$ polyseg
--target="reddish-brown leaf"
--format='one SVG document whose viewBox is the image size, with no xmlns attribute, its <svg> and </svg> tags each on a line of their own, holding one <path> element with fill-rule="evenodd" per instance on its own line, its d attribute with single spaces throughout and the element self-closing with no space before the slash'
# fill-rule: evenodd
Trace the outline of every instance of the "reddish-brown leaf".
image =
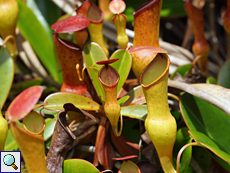
<svg viewBox="0 0 230 173">
<path fill-rule="evenodd" d="M 104 169 L 109 169 L 113 166 L 115 162 L 115 161 L 111 159 L 116 157 L 115 152 L 113 148 L 108 139 L 108 132 L 110 125 L 110 124 L 106 117 L 102 116 L 100 122 L 97 135 L 95 147 L 94 159 L 93 163 L 96 167 L 97 166 L 99 161 L 101 165 L 102 165 Z"/>
<path fill-rule="evenodd" d="M 105 65 L 113 63 L 119 60 L 120 59 L 108 59 L 110 60 L 105 60 L 96 62 L 96 64 L 101 65 Z"/>
<path fill-rule="evenodd" d="M 133 159 L 139 157 L 136 155 L 129 155 L 131 156 L 127 156 L 118 158 L 114 158 L 112 159 L 117 161 L 120 160 L 128 160 Z"/>
<path fill-rule="evenodd" d="M 6 119 L 8 119 L 12 121 L 16 121 L 21 119 L 25 117 L 33 108 L 34 106 L 38 101 L 43 91 L 43 87 L 41 86 L 33 86 L 29 88 L 28 88 L 18 95 L 13 101 L 10 105 L 7 110 Z"/>
<path fill-rule="evenodd" d="M 122 135 L 118 137 L 115 136 L 112 132 L 111 130 L 111 137 L 113 144 L 117 150 L 123 157 L 128 156 L 139 155 L 139 151 L 140 149 L 138 144 L 132 142 L 123 136 Z M 135 161 L 135 158 L 134 159 Z"/>
<path fill-rule="evenodd" d="M 85 28 L 89 25 L 89 20 L 85 17 L 81 15 L 74 15 L 76 16 L 72 16 L 64 19 L 60 21 L 58 21 L 51 26 L 51 30 L 52 29 L 57 33 L 64 33 L 77 31 L 81 30 Z"/>
</svg>

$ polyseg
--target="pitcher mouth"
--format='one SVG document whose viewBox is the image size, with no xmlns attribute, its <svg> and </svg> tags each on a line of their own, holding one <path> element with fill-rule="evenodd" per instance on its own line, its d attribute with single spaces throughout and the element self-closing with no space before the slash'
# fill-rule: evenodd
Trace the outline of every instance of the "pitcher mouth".
<svg viewBox="0 0 230 173">
<path fill-rule="evenodd" d="M 158 53 L 155 58 L 151 61 L 145 69 L 144 69 L 139 78 L 140 83 L 142 86 L 142 87 L 146 88 L 160 80 L 164 75 L 168 72 L 170 64 L 170 60 L 168 56 L 166 54 Z"/>
<path fill-rule="evenodd" d="M 115 87 L 118 83 L 120 78 L 118 73 L 112 66 L 108 65 L 106 68 L 106 66 L 102 67 L 98 74 L 98 78 L 101 83 L 105 86 L 111 88 L 111 87 Z M 106 78 L 105 80 L 103 76 L 102 77 L 103 70 L 107 70 L 105 69 L 107 68 L 111 69 L 112 73 L 111 75 L 112 75 L 117 79 L 113 79 L 111 80 L 115 80 L 111 82 L 111 85 L 110 82 L 106 81 L 105 82 Z M 105 75 L 108 76 L 108 73 Z"/>
<path fill-rule="evenodd" d="M 150 0 L 148 1 L 143 4 L 133 12 L 133 16 L 137 15 L 143 10 L 147 8 L 153 4 L 154 4 L 156 0 L 154 1 Z"/>
</svg>

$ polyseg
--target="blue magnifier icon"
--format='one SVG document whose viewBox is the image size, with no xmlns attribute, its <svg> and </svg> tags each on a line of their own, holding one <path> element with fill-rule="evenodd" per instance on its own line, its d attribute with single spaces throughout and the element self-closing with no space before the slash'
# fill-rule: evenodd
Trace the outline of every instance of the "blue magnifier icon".
<svg viewBox="0 0 230 173">
<path fill-rule="evenodd" d="M 14 163 L 15 163 L 15 159 L 13 155 L 9 154 L 8 154 L 4 156 L 3 160 L 4 164 L 8 166 L 12 166 L 16 171 L 18 168 Z"/>
</svg>

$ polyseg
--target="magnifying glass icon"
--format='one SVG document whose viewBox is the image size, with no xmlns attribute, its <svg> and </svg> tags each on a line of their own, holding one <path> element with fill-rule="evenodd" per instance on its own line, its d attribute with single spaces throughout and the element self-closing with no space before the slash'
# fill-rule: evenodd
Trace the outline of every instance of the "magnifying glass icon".
<svg viewBox="0 0 230 173">
<path fill-rule="evenodd" d="M 8 166 L 12 166 L 16 171 L 18 168 L 15 164 L 15 159 L 13 155 L 9 154 L 8 154 L 4 156 L 3 160 L 4 164 Z"/>
</svg>

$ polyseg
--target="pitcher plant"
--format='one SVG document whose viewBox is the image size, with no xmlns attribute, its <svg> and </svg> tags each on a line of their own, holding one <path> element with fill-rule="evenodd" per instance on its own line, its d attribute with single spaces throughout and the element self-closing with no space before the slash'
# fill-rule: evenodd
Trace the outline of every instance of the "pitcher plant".
<svg viewBox="0 0 230 173">
<path fill-rule="evenodd" d="M 100 81 L 102 85 L 105 92 L 106 101 L 104 105 L 104 111 L 111 124 L 111 127 L 113 131 L 116 136 L 120 136 L 122 129 L 122 121 L 121 110 L 120 105 L 117 100 L 117 87 L 119 79 L 119 75 L 117 71 L 111 66 L 109 64 L 117 61 L 119 59 L 111 59 L 109 60 L 101 61 L 97 62 L 97 64 L 102 65 L 104 65 L 100 70 L 98 74 L 99 81 Z M 121 124 L 120 130 L 118 133 L 118 124 L 119 118 L 120 116 Z"/>
<path fill-rule="evenodd" d="M 58 33 L 62 33 L 84 31 L 84 30 L 89 24 L 89 23 L 88 19 L 83 16 L 79 15 L 75 15 L 77 16 L 72 16 L 59 21 L 53 24 L 51 27 L 54 31 L 54 35 L 53 37 L 54 41 L 54 45 L 59 59 L 62 71 L 63 81 L 61 89 L 61 92 L 70 92 L 81 95 L 85 95 L 87 92 L 87 87 L 91 86 L 86 84 L 88 83 L 86 76 L 83 81 L 79 79 L 76 69 L 76 65 L 77 65 L 79 70 L 83 70 L 83 62 L 82 51 L 81 47 L 75 44 L 71 42 L 60 38 Z M 81 43 L 82 47 L 85 44 L 83 39 Z"/>
<path fill-rule="evenodd" d="M 104 15 L 102 11 L 94 4 L 92 3 L 88 0 L 86 0 L 76 11 L 78 15 L 81 15 L 88 18 L 90 22 L 88 29 L 90 36 L 92 42 L 96 42 L 97 43 L 102 47 L 106 54 L 107 55 L 109 54 L 108 50 L 104 41 L 102 30 L 103 24 Z"/>
<path fill-rule="evenodd" d="M 16 0 L 1 0 L 0 3 L 0 12 L 1 10 L 0 17 L 0 35 L 1 35 L 3 39 L 8 39 L 8 41 L 6 43 L 6 47 L 9 52 L 13 58 L 14 57 L 17 56 L 18 52 L 17 53 L 16 42 L 16 35 L 15 31 L 18 19 L 19 11 L 18 5 Z"/>
<path fill-rule="evenodd" d="M 160 14 L 162 2 L 162 0 L 149 0 L 137 9 L 134 13 L 134 31 L 135 33 L 133 43 L 134 48 L 129 51 L 132 55 L 132 69 L 136 77 L 139 78 L 140 74 L 148 64 L 156 55 L 154 52 L 150 51 L 145 52 L 146 50 L 144 49 L 140 52 L 133 54 L 132 53 L 137 51 L 135 50 L 140 48 L 135 48 L 135 47 L 139 46 L 160 47 L 159 42 L 159 32 Z"/>
<path fill-rule="evenodd" d="M 191 2 L 186 2 L 185 6 L 185 10 L 191 20 L 193 28 L 195 39 L 195 41 L 192 47 L 192 49 L 195 55 L 198 56 L 199 56 L 198 63 L 200 69 L 203 74 L 203 75 L 207 75 L 208 71 L 208 57 L 210 48 L 209 44 L 205 38 L 204 33 L 204 19 L 203 15 L 204 15 L 202 11 L 194 6 Z"/>
<path fill-rule="evenodd" d="M 167 86 L 168 78 L 168 74 L 170 63 L 169 57 L 164 53 L 158 53 L 148 66 L 145 68 L 140 77 L 140 82 L 142 86 L 146 101 L 147 105 L 148 113 L 147 117 L 145 121 L 145 127 L 148 134 L 156 149 L 164 172 L 169 173 L 174 173 L 176 172 L 173 166 L 172 159 L 172 152 L 176 137 L 177 130 L 177 126 L 176 122 L 174 118 L 171 114 L 169 110 L 168 99 L 168 84 Z"/>
<path fill-rule="evenodd" d="M 112 18 L 112 20 L 116 27 L 117 33 L 117 40 L 118 44 L 122 50 L 127 48 L 128 41 L 129 41 L 128 37 L 126 33 L 126 20 L 127 16 L 121 13 L 125 10 L 126 6 L 125 2 L 122 0 L 112 0 L 109 5 L 110 11 L 116 15 Z"/>
<path fill-rule="evenodd" d="M 162 0 L 150 0 L 143 4 L 137 9 L 135 11 L 133 14 L 134 18 L 134 30 L 135 34 L 133 42 L 134 47 L 135 46 L 147 46 L 160 47 L 159 42 L 159 35 L 160 13 L 162 4 Z"/>
</svg>

